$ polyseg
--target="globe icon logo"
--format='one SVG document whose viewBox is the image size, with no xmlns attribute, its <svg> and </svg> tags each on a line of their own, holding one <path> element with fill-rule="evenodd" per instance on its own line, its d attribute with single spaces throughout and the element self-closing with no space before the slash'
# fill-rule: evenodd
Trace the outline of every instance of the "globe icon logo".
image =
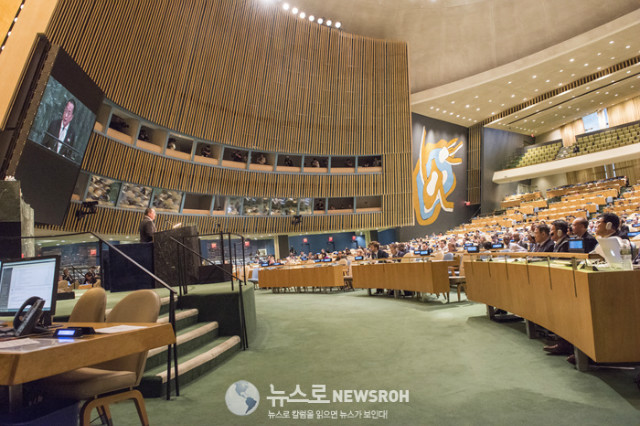
<svg viewBox="0 0 640 426">
<path fill-rule="evenodd" d="M 251 383 L 245 380 L 241 380 L 232 384 L 227 390 L 225 396 L 225 401 L 228 408 L 234 415 L 244 416 L 252 414 L 257 408 L 259 404 L 260 398 L 257 388 Z"/>
</svg>

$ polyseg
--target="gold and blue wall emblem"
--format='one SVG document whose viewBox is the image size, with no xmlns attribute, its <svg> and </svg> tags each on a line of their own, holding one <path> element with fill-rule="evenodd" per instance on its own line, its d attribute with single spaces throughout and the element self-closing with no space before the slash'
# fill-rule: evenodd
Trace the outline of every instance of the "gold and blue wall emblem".
<svg viewBox="0 0 640 426">
<path fill-rule="evenodd" d="M 463 142 L 458 142 L 458 137 L 447 141 L 442 139 L 436 143 L 426 143 L 426 137 L 427 133 L 424 127 L 418 160 L 413 171 L 413 205 L 419 225 L 429 225 L 435 222 L 441 211 L 453 212 L 454 202 L 447 200 L 456 188 L 456 178 L 453 167 L 462 163 L 462 159 L 454 156 L 463 146 Z"/>
</svg>

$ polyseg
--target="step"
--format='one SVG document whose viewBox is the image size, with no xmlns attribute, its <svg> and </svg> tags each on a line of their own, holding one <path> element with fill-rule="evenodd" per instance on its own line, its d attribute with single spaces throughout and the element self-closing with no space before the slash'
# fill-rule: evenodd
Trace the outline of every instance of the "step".
<svg viewBox="0 0 640 426">
<path fill-rule="evenodd" d="M 176 331 L 180 331 L 197 323 L 199 314 L 198 309 L 187 309 L 185 310 L 176 311 Z M 169 323 L 169 318 L 168 314 L 161 317 L 156 321 L 159 323 Z"/>
<path fill-rule="evenodd" d="M 219 335 L 219 326 L 217 322 L 209 322 L 207 323 L 198 323 L 179 331 L 177 338 L 177 347 L 179 359 L 202 346 L 217 339 Z M 146 364 L 146 370 L 150 370 L 161 365 L 166 365 L 167 355 L 167 346 L 163 346 L 149 351 Z"/>
<path fill-rule="evenodd" d="M 179 358 L 178 373 L 180 386 L 182 387 L 216 368 L 217 366 L 237 352 L 241 350 L 241 339 L 237 336 L 219 338 L 191 353 L 187 357 Z M 152 369 L 145 373 L 138 388 L 142 392 L 145 397 L 161 397 L 166 395 L 166 385 L 167 377 L 166 364 Z M 171 388 L 174 389 L 173 367 L 172 372 Z"/>
</svg>

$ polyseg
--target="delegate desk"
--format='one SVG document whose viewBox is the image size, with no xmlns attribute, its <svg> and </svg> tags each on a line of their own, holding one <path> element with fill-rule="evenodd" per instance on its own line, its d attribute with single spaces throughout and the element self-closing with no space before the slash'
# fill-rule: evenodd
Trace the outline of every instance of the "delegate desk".
<svg viewBox="0 0 640 426">
<path fill-rule="evenodd" d="M 373 289 L 382 288 L 396 290 L 405 290 L 423 293 L 443 294 L 448 295 L 449 291 L 449 282 L 448 267 L 459 263 L 454 261 L 419 261 L 415 262 L 361 264 L 352 266 L 353 288 Z"/>
<path fill-rule="evenodd" d="M 467 284 L 467 296 L 471 300 L 508 311 L 550 330 L 574 345 L 577 349 L 578 369 L 586 370 L 587 362 L 584 354 L 596 362 L 640 362 L 640 271 L 592 271 L 544 262 L 527 263 L 525 259 L 510 263 L 497 259 L 491 262 L 475 261 L 465 261 L 465 272 Z M 558 256 L 559 252 L 550 255 Z"/>
<path fill-rule="evenodd" d="M 60 340 L 52 338 L 40 337 L 32 337 L 38 343 L 14 348 L 0 349 L 0 386 L 9 386 L 9 397 L 19 399 L 21 391 L 20 385 L 29 382 L 73 370 L 145 351 L 154 348 L 171 344 L 175 342 L 175 337 L 171 324 L 147 323 L 137 323 L 132 325 L 146 327 L 144 328 L 112 334 L 97 334 L 75 339 Z M 64 326 L 90 326 L 96 329 L 120 325 L 115 323 L 69 323 Z M 11 400 L 9 404 L 13 407 L 20 401 Z"/>
<path fill-rule="evenodd" d="M 261 288 L 275 288 L 302 287 L 344 287 L 344 265 L 320 265 L 312 264 L 307 266 L 284 266 L 261 268 L 259 272 L 259 284 Z"/>
</svg>

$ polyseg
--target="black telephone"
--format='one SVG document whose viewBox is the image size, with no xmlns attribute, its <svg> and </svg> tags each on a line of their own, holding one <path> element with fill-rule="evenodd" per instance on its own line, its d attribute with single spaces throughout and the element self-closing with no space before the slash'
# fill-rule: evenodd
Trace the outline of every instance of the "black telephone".
<svg viewBox="0 0 640 426">
<path fill-rule="evenodd" d="M 35 296 L 26 300 L 15 315 L 13 323 L 16 338 L 30 333 L 35 330 L 40 331 L 36 326 L 41 318 L 43 312 L 42 311 L 45 304 L 44 300 Z M 29 306 L 28 312 L 24 313 L 27 306 Z"/>
</svg>

